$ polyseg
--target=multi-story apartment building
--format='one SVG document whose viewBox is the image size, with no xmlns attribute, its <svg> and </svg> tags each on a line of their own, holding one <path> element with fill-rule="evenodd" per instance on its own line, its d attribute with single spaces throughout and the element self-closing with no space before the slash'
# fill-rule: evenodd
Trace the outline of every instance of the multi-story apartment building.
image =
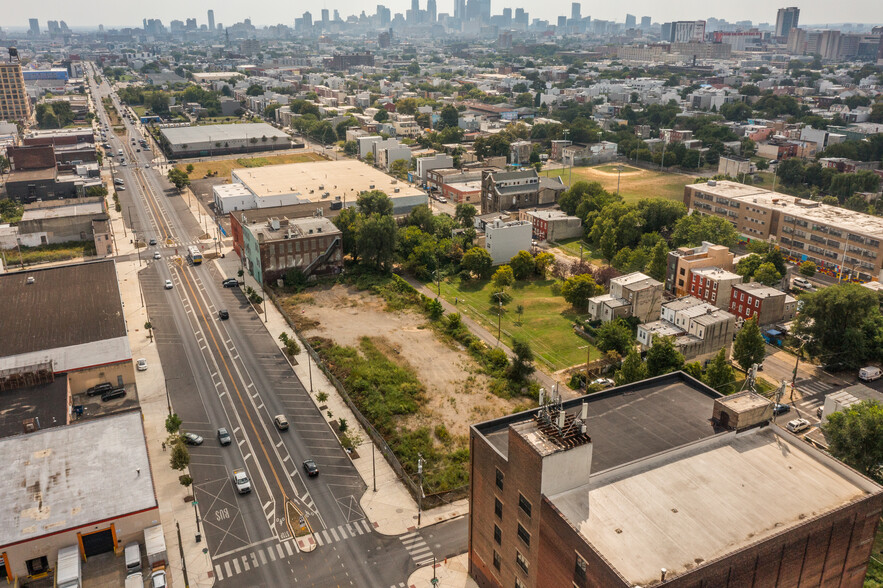
<svg viewBox="0 0 883 588">
<path fill-rule="evenodd" d="M 32 113 L 30 101 L 26 91 L 21 65 L 18 61 L 0 62 L 0 120 L 17 121 L 26 121 L 30 119 Z"/>
<path fill-rule="evenodd" d="M 547 241 L 552 242 L 582 236 L 583 232 L 582 221 L 579 217 L 567 215 L 564 211 L 557 209 L 528 209 L 520 211 L 518 219 L 531 222 L 533 226 L 533 238 L 539 241 Z"/>
<path fill-rule="evenodd" d="M 797 300 L 783 291 L 758 283 L 733 284 L 729 305 L 729 312 L 736 316 L 739 322 L 752 318 L 756 318 L 759 325 L 767 325 L 782 321 L 789 321 L 795 317 Z"/>
<path fill-rule="evenodd" d="M 704 241 L 701 246 L 694 248 L 682 247 L 672 251 L 668 254 L 665 284 L 666 291 L 677 296 L 683 296 L 688 295 L 691 281 L 691 272 L 696 269 L 711 267 L 715 267 L 730 271 L 734 269 L 734 255 L 727 247 L 717 245 Z"/>
<path fill-rule="evenodd" d="M 737 284 L 742 284 L 743 278 L 739 274 L 715 267 L 692 269 L 690 281 L 689 294 L 699 299 L 712 304 L 721 309 L 728 309 L 729 305 L 732 287 Z"/>
<path fill-rule="evenodd" d="M 645 350 L 652 346 L 654 338 L 660 336 L 673 336 L 676 348 L 681 352 L 687 361 L 702 361 L 710 359 L 723 348 L 730 349 L 735 331 L 736 319 L 734 315 L 711 304 L 690 296 L 685 296 L 661 305 L 660 320 L 646 323 L 638 326 L 637 339 Z"/>
<path fill-rule="evenodd" d="M 556 203 L 558 197 L 565 189 L 564 185 L 559 178 L 540 177 L 534 169 L 517 171 L 503 172 L 482 171 L 482 209 L 484 213 L 490 213 Z"/>
<path fill-rule="evenodd" d="M 883 219 L 842 208 L 733 182 L 712 180 L 705 184 L 693 184 L 685 187 L 684 201 L 690 212 L 717 216 L 726 219 L 746 238 L 764 240 L 777 245 L 783 254 L 797 261 L 814 261 L 825 273 L 868 281 L 880 277 L 883 269 Z"/>
<path fill-rule="evenodd" d="M 658 314 L 662 303 L 663 293 L 663 284 L 640 272 L 634 272 L 629 274 L 613 278 L 610 282 L 609 293 L 590 298 L 588 304 L 588 312 L 592 319 L 608 322 L 616 318 L 623 318 L 633 316 L 643 323 Z"/>
</svg>

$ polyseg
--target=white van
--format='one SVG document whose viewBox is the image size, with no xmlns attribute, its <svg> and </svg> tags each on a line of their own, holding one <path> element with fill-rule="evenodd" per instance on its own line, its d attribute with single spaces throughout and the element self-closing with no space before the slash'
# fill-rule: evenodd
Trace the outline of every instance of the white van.
<svg viewBox="0 0 883 588">
<path fill-rule="evenodd" d="M 140 547 L 139 543 L 136 541 L 126 545 L 124 550 L 127 576 L 136 572 L 140 572 L 142 568 L 142 561 Z"/>
<path fill-rule="evenodd" d="M 880 378 L 883 374 L 883 370 L 877 367 L 873 366 L 868 366 L 860 369 L 859 374 L 859 379 L 866 381 L 872 381 Z"/>
</svg>

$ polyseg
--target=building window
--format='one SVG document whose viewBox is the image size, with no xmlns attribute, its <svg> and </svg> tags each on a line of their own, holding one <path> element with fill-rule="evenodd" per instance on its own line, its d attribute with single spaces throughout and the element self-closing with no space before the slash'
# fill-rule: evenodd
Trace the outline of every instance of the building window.
<svg viewBox="0 0 883 588">
<path fill-rule="evenodd" d="M 515 588 L 526 588 L 526 586 L 520 579 L 516 578 L 515 581 Z"/>
<path fill-rule="evenodd" d="M 494 550 L 493 553 L 493 564 L 495 568 L 499 571 L 501 567 L 501 558 L 499 554 L 499 553 Z"/>
<path fill-rule="evenodd" d="M 504 490 L 503 489 L 504 474 L 498 469 L 496 469 L 496 485 L 500 490 Z"/>
<path fill-rule="evenodd" d="M 680 270 L 679 272 L 681 276 L 684 276 L 685 274 L 685 268 L 680 268 Z"/>
<path fill-rule="evenodd" d="M 522 511 L 529 517 L 531 516 L 532 508 L 531 503 L 524 498 L 524 496 L 519 493 L 519 506 Z"/>
<path fill-rule="evenodd" d="M 576 554 L 576 559 L 574 571 L 574 580 L 580 582 L 584 582 L 587 578 L 587 562 L 578 554 Z"/>
<path fill-rule="evenodd" d="M 517 533 L 519 538 L 524 542 L 526 546 L 530 546 L 530 533 L 519 523 L 517 527 Z"/>
<path fill-rule="evenodd" d="M 495 497 L 495 501 L 494 510 L 496 516 L 501 519 L 502 517 L 502 510 L 503 506 L 500 500 Z"/>
<path fill-rule="evenodd" d="M 516 562 L 523 571 L 527 574 L 529 568 L 529 564 L 525 557 L 521 553 L 516 550 Z"/>
<path fill-rule="evenodd" d="M 496 525 L 494 525 L 494 538 L 495 542 L 499 545 L 501 544 L 501 532 L 500 528 Z"/>
<path fill-rule="evenodd" d="M 759 305 L 760 301 L 761 300 L 757 299 L 755 301 L 755 308 L 759 308 Z"/>
</svg>

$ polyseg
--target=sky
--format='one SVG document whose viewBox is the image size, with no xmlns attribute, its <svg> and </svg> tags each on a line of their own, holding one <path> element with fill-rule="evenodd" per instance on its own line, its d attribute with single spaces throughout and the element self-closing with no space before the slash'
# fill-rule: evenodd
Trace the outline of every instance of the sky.
<svg viewBox="0 0 883 588">
<path fill-rule="evenodd" d="M 0 28 L 27 28 L 29 18 L 39 18 L 41 29 L 46 30 L 46 20 L 65 20 L 69 27 L 96 27 L 99 23 L 107 27 L 140 26 L 143 18 L 160 18 L 166 26 L 173 19 L 196 18 L 199 24 L 207 23 L 206 10 L 214 9 L 216 23 L 232 24 L 250 17 L 254 25 L 293 24 L 294 18 L 309 9 L 316 21 L 321 8 L 338 9 L 342 18 L 365 10 L 368 14 L 374 13 L 378 0 L 320 0 L 314 3 L 294 2 L 287 0 L 264 0 L 254 3 L 226 0 L 154 0 L 144 3 L 121 0 L 102 2 L 100 13 L 84 9 L 83 3 L 66 0 L 35 0 L 34 4 L 4 0 Z M 650 16 L 654 22 L 701 19 L 711 17 L 722 18 L 731 22 L 745 20 L 775 24 L 777 4 L 763 0 L 679 0 L 675 2 L 661 2 L 657 0 L 633 0 L 629 2 L 582 2 L 582 15 L 605 20 L 624 21 L 627 12 L 636 16 Z M 796 5 L 801 9 L 800 24 L 855 23 L 883 23 L 883 6 L 879 0 L 813 0 L 809 1 L 787 0 L 781 6 Z M 532 18 L 542 18 L 554 21 L 558 15 L 569 15 L 571 2 L 567 0 L 546 0 L 541 3 L 525 0 L 514 0 L 510 3 L 491 0 L 492 14 L 499 14 L 504 7 L 525 8 Z M 394 12 L 404 12 L 410 5 L 410 0 L 381 0 Z M 437 12 L 453 14 L 453 0 L 437 0 Z M 420 0 L 420 9 L 425 9 L 427 0 Z"/>
</svg>

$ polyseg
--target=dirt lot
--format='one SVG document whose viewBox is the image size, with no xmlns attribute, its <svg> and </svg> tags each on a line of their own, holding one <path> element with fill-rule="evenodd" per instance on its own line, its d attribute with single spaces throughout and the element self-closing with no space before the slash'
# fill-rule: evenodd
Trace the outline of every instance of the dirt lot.
<svg viewBox="0 0 883 588">
<path fill-rule="evenodd" d="M 360 337 L 368 336 L 394 362 L 411 368 L 425 387 L 427 401 L 417 414 L 403 423 L 407 428 L 432 427 L 443 422 L 453 436 L 468 436 L 468 424 L 511 413 L 520 402 L 516 400 L 504 400 L 487 392 L 489 382 L 466 351 L 451 346 L 437 337 L 423 316 L 412 312 L 386 312 L 384 299 L 340 284 L 329 288 L 313 289 L 307 294 L 287 299 L 283 305 L 305 337 L 319 336 L 329 338 L 339 345 L 357 347 Z"/>
</svg>

